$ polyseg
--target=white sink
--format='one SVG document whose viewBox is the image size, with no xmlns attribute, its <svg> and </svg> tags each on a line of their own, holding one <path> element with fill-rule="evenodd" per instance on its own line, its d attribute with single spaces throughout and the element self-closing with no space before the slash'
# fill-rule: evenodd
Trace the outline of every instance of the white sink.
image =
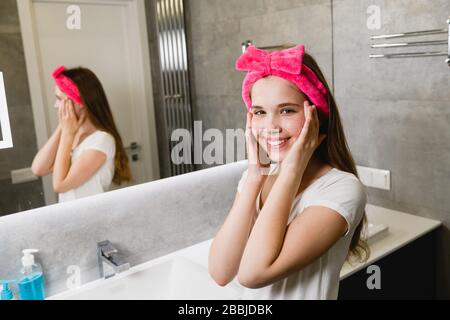
<svg viewBox="0 0 450 320">
<path fill-rule="evenodd" d="M 235 279 L 225 287 L 218 286 L 209 275 L 207 268 L 207 258 L 211 240 L 209 240 L 133 267 L 128 270 L 109 279 L 100 279 L 86 284 L 76 289 L 69 290 L 53 296 L 47 299 L 54 300 L 64 299 L 71 300 L 128 300 L 132 299 L 141 300 L 157 299 L 186 300 L 205 300 L 240 299 L 242 294 L 242 288 Z M 366 239 L 370 245 L 387 235 L 389 228 L 385 225 L 369 221 Z"/>
<path fill-rule="evenodd" d="M 207 269 L 202 265 L 179 256 L 172 256 L 167 259 L 152 261 L 132 268 L 128 271 L 108 279 L 100 279 L 73 290 L 67 291 L 52 297 L 49 299 L 86 300 L 125 300 L 136 299 L 140 300 L 155 299 L 190 299 L 194 300 L 199 299 L 238 299 L 239 295 L 238 288 L 231 283 L 225 287 L 221 287 L 216 284 L 209 275 Z"/>
</svg>

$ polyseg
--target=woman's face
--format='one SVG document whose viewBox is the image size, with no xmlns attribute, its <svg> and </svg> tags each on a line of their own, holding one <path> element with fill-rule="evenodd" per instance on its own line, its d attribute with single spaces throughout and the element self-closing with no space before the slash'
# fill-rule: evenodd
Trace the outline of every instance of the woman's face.
<svg viewBox="0 0 450 320">
<path fill-rule="evenodd" d="M 57 86 L 55 86 L 55 94 L 56 98 L 54 106 L 57 109 L 63 105 L 65 100 L 68 99 L 69 99 L 65 93 L 61 91 L 59 87 Z M 81 106 L 72 101 L 74 105 L 74 110 L 77 117 L 78 119 L 82 113 L 83 112 L 84 112 L 83 108 L 79 107 Z"/>
<path fill-rule="evenodd" d="M 252 130 L 254 137 L 258 136 L 258 141 L 271 160 L 275 162 L 281 162 L 286 156 L 293 143 L 300 133 L 305 121 L 304 110 L 304 104 L 306 97 L 295 86 L 285 79 L 275 76 L 268 76 L 255 82 L 251 91 L 252 105 L 251 112 L 253 113 L 252 124 Z"/>
</svg>

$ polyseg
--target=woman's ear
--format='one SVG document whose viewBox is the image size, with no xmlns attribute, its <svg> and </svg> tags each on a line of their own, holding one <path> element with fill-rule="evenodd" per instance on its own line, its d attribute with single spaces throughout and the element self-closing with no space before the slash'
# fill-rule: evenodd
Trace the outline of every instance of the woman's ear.
<svg viewBox="0 0 450 320">
<path fill-rule="evenodd" d="M 81 105 L 77 103 L 72 100 L 77 117 L 79 117 L 85 113 L 87 112 L 83 105 Z"/>
</svg>

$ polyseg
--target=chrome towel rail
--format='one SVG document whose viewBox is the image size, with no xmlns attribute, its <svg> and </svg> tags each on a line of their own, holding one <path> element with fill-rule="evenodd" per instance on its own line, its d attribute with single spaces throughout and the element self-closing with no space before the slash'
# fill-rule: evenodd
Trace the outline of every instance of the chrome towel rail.
<svg viewBox="0 0 450 320">
<path fill-rule="evenodd" d="M 444 45 L 448 43 L 447 40 L 437 40 L 433 41 L 425 41 L 409 42 L 391 43 L 375 44 L 371 45 L 371 48 L 381 48 L 396 47 L 415 46 L 437 45 Z"/>
<path fill-rule="evenodd" d="M 432 40 L 424 41 L 409 41 L 399 42 L 383 43 L 371 44 L 371 48 L 377 49 L 409 47 L 430 46 L 434 46 L 447 45 L 447 51 L 422 51 L 414 52 L 392 53 L 371 53 L 368 58 L 399 58 L 420 57 L 443 56 L 448 57 L 445 61 L 450 68 L 450 16 L 446 22 L 449 28 L 445 29 L 438 29 L 418 31 L 399 33 L 378 35 L 374 35 L 369 38 L 372 40 L 387 39 L 395 39 L 409 37 L 425 36 L 443 34 L 447 34 L 447 39 Z"/>
<path fill-rule="evenodd" d="M 296 46 L 293 44 L 288 43 L 284 44 L 276 45 L 257 47 L 260 49 L 269 51 L 274 50 L 280 50 L 290 48 Z M 253 41 L 249 40 L 247 40 L 241 43 L 242 48 L 242 52 L 246 52 L 245 51 L 248 47 L 249 46 L 253 44 Z"/>
<path fill-rule="evenodd" d="M 371 40 L 386 39 L 398 38 L 416 36 L 421 36 L 437 34 L 447 34 L 448 30 L 449 29 L 435 29 L 433 30 L 417 31 L 413 32 L 409 32 L 393 34 L 379 35 L 375 36 L 371 36 Z"/>
</svg>

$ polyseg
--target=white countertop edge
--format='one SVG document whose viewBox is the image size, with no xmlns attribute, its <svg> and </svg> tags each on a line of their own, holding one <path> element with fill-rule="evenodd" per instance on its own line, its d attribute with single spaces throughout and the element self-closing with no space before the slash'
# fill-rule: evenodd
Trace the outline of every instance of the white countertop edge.
<svg viewBox="0 0 450 320">
<path fill-rule="evenodd" d="M 205 249 L 209 247 L 213 239 L 209 239 L 187 247 L 186 247 L 165 255 L 153 259 L 132 267 L 128 270 L 109 279 L 98 279 L 82 285 L 77 288 L 64 291 L 47 298 L 48 300 L 59 299 L 64 299 L 65 296 L 69 296 L 76 292 L 81 292 L 97 286 L 102 282 L 113 281 L 127 276 L 132 273 L 145 269 L 150 266 L 155 265 L 175 257 L 180 257 L 185 258 L 202 266 L 207 269 L 208 257 L 204 255 Z M 382 249 L 378 248 L 378 252 L 370 257 L 368 261 L 350 266 L 346 265 L 342 268 L 340 276 L 340 281 L 363 269 L 368 266 L 373 264 L 384 257 L 414 241 L 437 228 L 442 224 L 442 222 L 389 209 L 371 205 L 367 205 L 369 210 L 370 208 L 383 211 L 386 214 L 395 215 L 397 212 L 401 218 L 405 218 L 416 223 L 419 222 L 427 222 L 428 226 L 423 227 L 419 232 L 413 232 L 402 240 L 395 239 L 400 242 L 392 246 L 385 245 Z M 392 234 L 388 235 L 375 243 L 376 245 L 382 242 L 388 243 Z M 372 221 L 376 221 L 376 217 L 377 213 L 372 213 Z M 388 225 L 391 233 L 391 225 Z M 229 285 L 233 285 L 234 279 Z"/>
<path fill-rule="evenodd" d="M 368 214 L 368 220 L 372 222 L 380 223 L 379 218 L 383 215 L 387 215 L 402 220 L 403 224 L 399 226 L 393 222 L 380 221 L 381 223 L 386 225 L 389 227 L 388 234 L 370 246 L 371 254 L 367 262 L 361 263 L 357 263 L 353 265 L 345 264 L 341 270 L 340 281 L 363 269 L 375 263 L 381 259 L 409 244 L 428 233 L 436 229 L 443 224 L 441 221 L 426 218 L 399 211 L 368 204 L 366 208 Z M 406 229 L 408 232 L 399 239 L 392 233 L 393 229 L 395 233 L 397 228 L 402 229 Z M 407 229 L 408 223 L 413 230 L 411 231 Z M 376 250 L 371 250 L 374 245 Z"/>
<path fill-rule="evenodd" d="M 394 246 L 381 254 L 374 256 L 372 256 L 364 263 L 355 264 L 350 270 L 345 270 L 345 268 L 341 269 L 345 272 L 341 272 L 340 281 L 363 269 L 375 263 L 390 254 L 396 251 L 409 244 L 426 234 L 438 228 L 442 223 L 440 222 L 434 226 L 425 230 L 419 234 L 397 246 Z"/>
</svg>

